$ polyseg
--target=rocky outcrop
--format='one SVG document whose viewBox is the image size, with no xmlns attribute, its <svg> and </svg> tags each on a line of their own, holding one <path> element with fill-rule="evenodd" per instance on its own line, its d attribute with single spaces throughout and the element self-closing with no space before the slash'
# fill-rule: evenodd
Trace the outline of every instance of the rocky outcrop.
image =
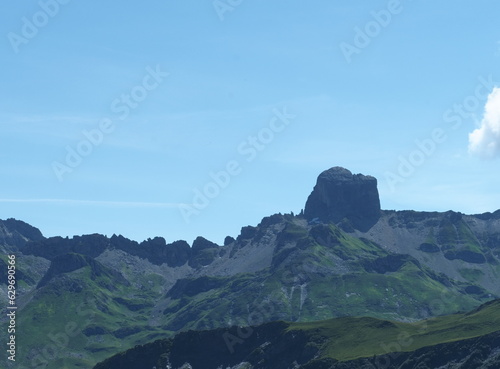
<svg viewBox="0 0 500 369">
<path fill-rule="evenodd" d="M 317 220 L 323 222 L 331 222 L 338 223 L 346 220 L 351 223 L 354 228 L 363 231 L 370 229 L 378 220 L 380 216 L 380 202 L 377 187 L 377 180 L 373 177 L 360 174 L 353 175 L 349 170 L 339 167 L 334 167 L 320 174 L 316 184 L 306 203 L 304 215 L 309 221 Z"/>
<path fill-rule="evenodd" d="M 148 239 L 138 244 L 121 236 L 113 236 L 111 239 L 111 244 L 116 247 L 131 254 L 148 260 L 155 265 L 161 265 L 165 263 L 171 267 L 178 267 L 187 263 L 192 254 L 191 248 L 187 242 L 183 240 L 179 240 L 172 243 L 167 244 L 163 237 L 156 237 L 152 239 Z"/>
<path fill-rule="evenodd" d="M 60 255 L 54 258 L 48 271 L 38 284 L 37 288 L 40 288 L 48 284 L 49 281 L 58 276 L 64 274 L 86 267 L 90 267 L 91 272 L 90 277 L 94 279 L 101 276 L 107 276 L 115 283 L 119 283 L 125 285 L 129 285 L 129 283 L 119 272 L 104 266 L 94 259 L 88 256 L 74 253 L 69 253 L 71 254 Z"/>
<path fill-rule="evenodd" d="M 217 249 L 219 246 L 216 244 L 208 240 L 203 237 L 199 236 L 194 241 L 192 245 L 192 250 L 195 254 L 207 249 L 213 248 Z"/>
<path fill-rule="evenodd" d="M 468 250 L 460 250 L 456 251 L 452 250 L 454 251 L 446 251 L 444 254 L 445 258 L 449 260 L 453 260 L 458 259 L 464 261 L 468 263 L 477 264 L 482 264 L 486 263 L 486 259 L 484 255 L 479 253 Z"/>
<path fill-rule="evenodd" d="M 3 249 L 2 253 L 11 252 L 25 245 L 29 241 L 37 241 L 42 240 L 45 238 L 38 229 L 22 221 L 11 218 L 4 220 L 0 220 L 0 249 Z"/>
<path fill-rule="evenodd" d="M 52 237 L 34 242 L 28 242 L 25 246 L 20 249 L 25 255 L 32 255 L 42 257 L 49 260 L 53 260 L 59 256 L 71 253 L 76 253 L 94 258 L 100 255 L 109 245 L 109 239 L 103 235 L 95 234 L 90 235 L 76 236 L 72 237 L 74 238 Z"/>
<path fill-rule="evenodd" d="M 24 272 L 18 268 L 16 271 L 16 280 L 19 281 L 23 281 L 29 285 L 31 285 L 35 283 L 35 279 L 36 277 L 32 274 L 34 273 L 29 274 Z M 0 259 L 0 284 L 8 285 L 8 266 L 9 266 L 8 262 L 2 259 Z"/>
<path fill-rule="evenodd" d="M 202 237 L 197 237 L 193 243 L 191 249 L 191 256 L 188 263 L 191 267 L 196 268 L 200 268 L 208 265 L 212 263 L 219 254 L 221 248 L 216 244 Z"/>
<path fill-rule="evenodd" d="M 254 237 L 257 233 L 258 229 L 257 227 L 249 226 L 244 226 L 246 227 L 242 227 L 241 230 L 240 234 L 237 238 L 237 241 L 240 241 L 250 239 Z"/>
<path fill-rule="evenodd" d="M 92 235 L 74 236 L 73 238 L 53 237 L 34 242 L 28 242 L 20 249 L 24 254 L 38 256 L 51 260 L 62 255 L 72 253 L 76 253 L 95 258 L 102 254 L 107 249 L 118 249 L 147 260 L 156 265 L 167 264 L 171 267 L 177 267 L 186 264 L 190 258 L 192 254 L 191 248 L 187 242 L 182 240 L 167 244 L 164 238 L 160 237 L 145 240 L 139 244 L 120 235 L 118 236 L 114 235 L 110 238 L 97 234 Z M 197 245 L 206 245 L 198 247 L 205 247 L 209 241 L 202 242 Z"/>
<path fill-rule="evenodd" d="M 415 259 L 409 255 L 386 255 L 388 256 L 381 257 L 374 260 L 365 262 L 364 265 L 366 271 L 370 273 L 377 273 L 381 274 L 397 272 L 401 267 L 407 263 L 412 263 L 419 266 L 419 262 Z"/>
<path fill-rule="evenodd" d="M 212 277 L 204 276 L 195 279 L 189 278 L 181 279 L 177 281 L 167 294 L 167 297 L 178 298 L 185 296 L 192 297 L 198 294 L 209 291 L 213 289 L 219 288 L 228 283 L 228 280 L 218 277 Z"/>
</svg>

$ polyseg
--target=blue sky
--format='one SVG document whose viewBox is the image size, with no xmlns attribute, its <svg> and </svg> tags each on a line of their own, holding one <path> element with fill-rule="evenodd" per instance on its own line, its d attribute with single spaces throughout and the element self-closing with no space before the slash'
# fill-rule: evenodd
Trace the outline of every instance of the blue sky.
<svg viewBox="0 0 500 369">
<path fill-rule="evenodd" d="M 476 214 L 500 208 L 498 153 L 500 149 L 500 83 L 500 5 L 497 1 L 466 2 L 410 0 L 371 1 L 265 1 L 261 0 L 102 2 L 67 0 L 17 1 L 7 0 L 0 3 L 0 161 L 0 219 L 15 217 L 40 228 L 46 236 L 95 233 L 120 234 L 136 240 L 162 235 L 169 243 L 180 238 L 191 242 L 198 234 L 221 244 L 226 235 L 237 236 L 242 226 L 256 224 L 266 215 L 301 211 L 319 173 L 335 165 L 378 178 L 383 209 L 450 210 Z"/>
</svg>

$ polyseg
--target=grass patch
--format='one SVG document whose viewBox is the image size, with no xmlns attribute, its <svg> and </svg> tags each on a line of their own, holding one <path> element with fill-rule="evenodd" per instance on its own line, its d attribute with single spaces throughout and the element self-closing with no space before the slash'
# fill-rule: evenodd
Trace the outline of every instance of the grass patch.
<svg viewBox="0 0 500 369">
<path fill-rule="evenodd" d="M 481 279 L 484 275 L 484 274 L 480 269 L 464 268 L 460 268 L 459 271 L 460 275 L 465 279 L 473 283 L 475 283 Z"/>
<path fill-rule="evenodd" d="M 364 317 L 346 317 L 319 322 L 303 323 L 292 323 L 287 330 L 301 330 L 317 340 L 319 336 L 324 343 L 322 349 L 322 357 L 343 361 L 401 351 L 413 351 L 423 347 L 481 336 L 500 330 L 500 303 L 498 299 L 470 313 L 464 313 L 430 319 L 413 323 L 394 322 Z"/>
</svg>

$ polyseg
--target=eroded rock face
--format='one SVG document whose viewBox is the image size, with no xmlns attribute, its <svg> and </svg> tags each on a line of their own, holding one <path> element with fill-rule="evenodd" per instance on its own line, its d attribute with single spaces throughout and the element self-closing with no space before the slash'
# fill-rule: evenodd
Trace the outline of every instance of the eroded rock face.
<svg viewBox="0 0 500 369">
<path fill-rule="evenodd" d="M 18 248 L 24 246 L 29 241 L 39 241 L 44 239 L 44 237 L 38 229 L 24 222 L 11 218 L 6 220 L 0 220 L 0 249 L 2 253 L 12 252 Z"/>
<path fill-rule="evenodd" d="M 332 222 L 337 223 L 346 219 L 358 230 L 365 231 L 372 227 L 378 220 L 380 216 L 380 203 L 376 178 L 359 174 L 354 175 L 347 169 L 340 167 L 334 167 L 321 173 L 318 178 L 315 186 L 306 203 L 304 214 L 309 221 L 317 219 L 323 222 Z"/>
</svg>

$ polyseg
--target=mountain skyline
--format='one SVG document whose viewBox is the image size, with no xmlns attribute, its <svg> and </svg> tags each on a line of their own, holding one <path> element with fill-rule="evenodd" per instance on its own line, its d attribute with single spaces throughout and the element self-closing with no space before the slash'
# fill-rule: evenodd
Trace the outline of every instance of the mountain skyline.
<svg viewBox="0 0 500 369">
<path fill-rule="evenodd" d="M 111 1 L 98 7 L 73 1 L 45 0 L 31 3 L 8 1 L 0 5 L 0 30 L 3 37 L 0 100 L 0 156 L 2 163 L 0 218 L 14 217 L 39 226 L 47 236 L 98 233 L 120 233 L 137 241 L 158 235 L 169 239 L 194 239 L 200 234 L 220 244 L 227 234 L 235 236 L 242 224 L 257 224 L 262 214 L 300 212 L 319 172 L 336 164 L 378 178 L 383 209 L 441 211 L 452 209 L 470 214 L 495 211 L 500 205 L 496 169 L 500 45 L 496 15 L 500 5 L 492 0 L 458 7 L 448 2 L 430 5 L 422 1 L 361 1 L 354 4 L 317 1 L 307 4 L 262 1 L 240 2 L 210 1 L 202 4 L 192 0 L 180 3 L 150 2 L 148 6 Z M 198 199 L 203 206 L 186 221 L 181 205 L 193 205 Z M 227 186 L 217 184 L 212 177 L 228 169 L 232 173 Z M 206 189 L 217 195 L 204 202 L 195 196 Z"/>
<path fill-rule="evenodd" d="M 201 237 L 214 242 L 219 245 L 223 245 L 225 237 L 235 237 L 247 226 L 254 226 L 262 220 L 262 215 L 257 222 L 250 224 L 241 224 L 235 234 L 219 233 L 224 235 L 219 243 L 205 234 L 196 234 L 192 240 L 188 237 L 172 239 L 168 238 L 161 234 L 151 234 L 142 239 L 135 239 L 119 232 L 111 231 L 107 233 L 93 232 L 74 234 L 59 234 L 53 235 L 45 233 L 43 229 L 36 224 L 28 223 L 41 231 L 44 237 L 48 238 L 53 237 L 71 237 L 97 234 L 109 237 L 113 235 L 124 236 L 132 241 L 141 242 L 152 238 L 161 237 L 165 239 L 167 243 L 181 240 L 186 241 L 190 244 L 194 243 L 196 239 Z M 32 201 L 36 203 L 70 203 L 84 205 L 106 205 L 122 207 L 130 206 L 133 208 L 137 207 L 156 208 L 172 207 L 172 204 L 139 203 L 125 202 L 70 200 L 41 199 Z M 375 197 L 371 202 L 375 201 L 379 204 L 383 202 L 379 197 L 377 189 L 377 179 L 369 175 L 352 173 L 344 168 L 336 166 L 324 171 L 324 173 L 334 170 L 346 171 L 350 175 L 369 178 L 373 180 L 374 185 Z M 360 210 L 367 211 L 372 214 L 382 211 L 410 211 L 437 212 L 433 211 L 407 209 L 385 209 L 378 204 L 378 211 L 377 208 L 370 210 L 370 202 L 359 202 Z M 305 195 L 304 205 L 299 211 L 283 212 L 279 211 L 274 214 L 296 214 L 303 213 L 306 209 L 306 217 L 310 219 L 311 217 L 307 215 L 307 206 L 316 187 L 311 186 L 312 192 L 310 192 L 309 198 Z M 192 204 L 180 204 L 185 208 L 180 210 L 182 216 L 189 217 L 196 215 L 197 208 Z M 491 211 L 487 211 L 480 213 L 469 213 L 457 212 L 466 215 L 485 215 L 498 212 L 500 209 L 494 209 Z M 195 196 L 194 204 L 201 199 L 209 199 L 206 195 L 200 191 Z M 8 203 L 21 203 L 26 201 L 8 200 L 2 200 Z M 6 218 L 25 222 L 25 220 L 13 217 Z M 455 212 L 452 208 L 440 212 Z M 342 215 L 338 220 L 342 219 Z M 30 200 L 25 202 L 31 202 Z"/>
<path fill-rule="evenodd" d="M 219 336 L 212 344 L 219 346 L 215 367 L 224 362 L 235 364 L 251 353 L 264 344 L 259 339 L 248 347 L 241 336 L 232 337 L 244 351 L 244 356 L 228 358 L 228 348 L 220 343 L 227 331 L 274 321 L 262 327 L 285 327 L 287 323 L 276 321 L 303 322 L 312 328 L 310 339 L 296 342 L 304 351 L 304 361 L 312 359 L 309 340 L 324 359 L 362 360 L 401 349 L 390 344 L 391 338 L 405 332 L 421 342 L 412 349 L 420 348 L 439 361 L 439 345 L 452 338 L 462 348 L 472 338 L 483 346 L 478 355 L 496 360 L 497 338 L 490 342 L 488 334 L 496 329 L 485 318 L 497 313 L 499 292 L 498 277 L 500 270 L 500 212 L 470 215 L 454 212 L 382 211 L 375 177 L 352 173 L 345 168 L 333 167 L 320 173 L 302 214 L 266 214 L 257 225 L 242 226 L 237 238 L 228 237 L 220 246 L 200 236 L 191 244 L 181 240 L 170 243 L 159 236 L 139 243 L 119 235 L 108 237 L 99 234 L 45 238 L 38 229 L 25 222 L 12 219 L 0 220 L 0 236 L 3 301 L 7 299 L 9 255 L 15 254 L 19 313 L 17 336 L 24 338 L 18 353 L 20 361 L 55 368 L 68 365 L 89 367 L 118 353 L 118 358 L 138 350 L 137 345 L 154 348 L 155 355 L 144 354 L 155 362 L 166 358 L 171 337 L 184 331 L 193 338 L 204 334 Z M 350 337 L 366 348 L 350 330 L 353 326 L 370 333 L 369 349 L 362 354 L 349 343 Z M 462 313 L 460 320 L 466 319 L 488 306 L 492 310 L 466 329 L 448 314 Z M 442 337 L 443 326 L 437 327 L 435 339 L 429 340 L 427 327 L 438 321 L 425 319 L 442 316 L 444 325 L 456 331 L 450 336 Z M 313 337 L 318 328 L 331 326 L 326 336 L 335 339 L 326 347 Z M 293 338 L 289 345 L 270 346 L 276 360 L 281 359 L 274 349 L 294 350 Z M 345 321 L 346 335 L 338 347 L 338 325 Z M 173 357 L 193 350 L 183 344 L 172 352 Z M 158 339 L 167 344 L 160 347 L 150 343 Z M 281 336 L 284 331 L 271 329 L 271 334 Z M 389 345 L 380 350 L 380 337 Z M 184 360 L 194 363 L 192 355 Z"/>
</svg>

